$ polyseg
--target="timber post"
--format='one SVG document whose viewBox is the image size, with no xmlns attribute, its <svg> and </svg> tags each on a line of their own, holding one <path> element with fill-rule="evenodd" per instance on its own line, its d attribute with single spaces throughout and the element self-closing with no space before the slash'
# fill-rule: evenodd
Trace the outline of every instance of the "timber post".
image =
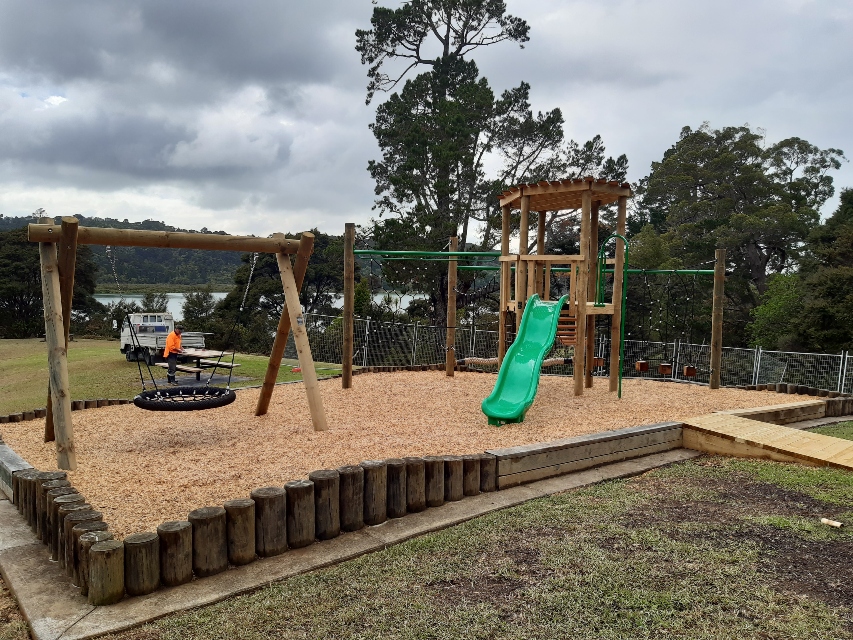
<svg viewBox="0 0 853 640">
<path fill-rule="evenodd" d="M 268 409 L 285 349 L 289 332 L 291 328 L 291 320 L 285 304 L 280 317 L 263 384 L 258 399 L 255 412 L 256 416 L 265 415 Z M 315 236 L 309 232 L 303 232 L 300 238 L 295 265 L 293 270 L 297 291 L 301 290 L 311 253 L 312 253 Z M 284 234 L 273 234 L 274 238 L 283 238 Z M 279 258 L 289 260 L 287 256 L 279 256 Z"/>
<path fill-rule="evenodd" d="M 89 570 L 88 597 L 89 604 L 99 606 L 113 604 L 123 599 L 125 589 L 124 562 L 124 543 L 116 540 L 106 540 L 92 545 L 89 550 L 88 559 Z"/>
<path fill-rule="evenodd" d="M 188 521 L 167 521 L 157 527 L 157 532 L 160 546 L 161 580 L 165 586 L 175 586 L 187 583 L 192 580 L 192 524 Z"/>
<path fill-rule="evenodd" d="M 131 534 L 124 539 L 124 564 L 125 590 L 129 596 L 145 595 L 156 590 L 160 584 L 160 550 L 158 534 L 151 532 Z"/>
<path fill-rule="evenodd" d="M 192 525 L 192 563 L 193 571 L 197 577 L 206 577 L 225 571 L 228 565 L 226 512 L 223 507 L 211 506 L 193 510 L 188 515 L 188 520 Z"/>
<path fill-rule="evenodd" d="M 339 513 L 341 529 L 348 532 L 356 531 L 364 527 L 364 469 L 359 465 L 346 465 L 338 468 L 340 484 L 339 489 Z"/>
<path fill-rule="evenodd" d="M 308 474 L 309 480 L 314 483 L 315 516 L 315 535 L 318 540 L 327 540 L 337 537 L 341 531 L 340 508 L 340 475 L 338 471 L 333 469 L 314 470 Z"/>
<path fill-rule="evenodd" d="M 523 309 L 528 297 L 527 284 L 527 272 L 528 266 L 526 261 L 520 260 L 516 265 L 515 288 L 516 310 L 516 332 L 519 330 L 523 313 Z M 530 196 L 522 195 L 520 202 L 520 208 L 521 214 L 519 234 L 519 256 L 528 255 L 529 214 L 530 204 Z"/>
<path fill-rule="evenodd" d="M 284 290 L 287 311 L 290 317 L 290 322 L 300 366 L 302 370 L 302 377 L 308 401 L 314 431 L 323 431 L 328 430 L 328 426 L 321 396 L 318 385 L 316 372 L 299 299 L 298 291 L 289 257 L 283 254 L 277 254 L 277 258 Z"/>
<path fill-rule="evenodd" d="M 256 552 L 256 504 L 253 499 L 239 498 L 224 502 L 223 507 L 226 512 L 226 531 L 228 556 L 229 564 L 237 566 L 247 564 L 255 560 Z"/>
<path fill-rule="evenodd" d="M 255 504 L 255 549 L 257 554 L 262 557 L 269 557 L 284 553 L 287 549 L 287 534 L 286 529 L 287 501 L 286 490 L 282 487 L 269 486 L 253 489 L 250 495 Z"/>
<path fill-rule="evenodd" d="M 55 440 L 55 435 L 54 430 L 50 383 L 48 382 L 45 420 L 44 441 L 47 442 L 51 442 Z M 40 217 L 37 222 L 40 224 L 54 224 L 53 218 L 44 216 L 46 217 Z M 60 268 L 60 289 L 62 289 L 62 282 L 61 284 L 62 272 Z M 66 341 L 66 350 L 67 348 L 67 339 Z M 63 316 L 64 321 L 65 316 Z"/>
<path fill-rule="evenodd" d="M 576 341 L 574 350 L 573 367 L 574 396 L 579 396 L 583 395 L 585 376 L 586 329 L 587 303 L 588 298 L 587 285 L 589 277 L 590 253 L 590 233 L 592 206 L 592 191 L 584 191 L 582 195 L 582 206 L 580 243 L 583 259 L 579 264 L 579 271 L 576 289 L 574 293 L 576 308 Z"/>
<path fill-rule="evenodd" d="M 343 328 L 344 332 L 343 339 L 342 370 L 342 388 L 347 389 L 352 388 L 352 367 L 354 344 L 354 291 L 355 285 L 354 281 L 355 269 L 354 251 L 355 237 L 355 223 L 346 223 L 344 238 L 344 277 Z"/>
<path fill-rule="evenodd" d="M 444 483 L 444 502 L 460 501 L 464 496 L 463 475 L 464 467 L 462 457 L 453 455 L 443 456 L 444 463 L 443 467 Z"/>
<path fill-rule="evenodd" d="M 51 402 L 56 440 L 57 467 L 64 470 L 76 471 L 76 462 L 71 415 L 71 404 L 68 374 L 64 324 L 62 314 L 60 282 L 56 245 L 51 242 L 40 242 L 39 246 L 44 304 L 45 334 L 48 351 Z"/>
<path fill-rule="evenodd" d="M 618 391 L 618 384 L 621 364 L 620 359 L 621 326 L 623 321 L 622 294 L 625 259 L 625 242 L 617 238 L 615 244 L 615 255 L 613 289 L 613 311 L 611 328 L 609 391 L 614 392 Z M 618 200 L 617 227 L 617 234 L 625 237 L 626 227 L 627 197 L 621 195 Z"/>
<path fill-rule="evenodd" d="M 404 459 L 406 463 L 406 506 L 407 512 L 419 512 L 426 509 L 425 478 L 425 468 L 423 459 L 416 457 L 408 457 Z"/>
<path fill-rule="evenodd" d="M 711 352 L 710 357 L 710 375 L 709 388 L 719 390 L 721 381 L 722 340 L 723 324 L 723 308 L 725 283 L 726 249 L 716 249 L 715 257 L 712 321 Z"/>
<path fill-rule="evenodd" d="M 451 256 L 448 261 L 448 279 L 446 345 L 445 372 L 447 377 L 453 377 L 456 363 L 455 345 L 456 323 L 456 295 L 457 273 L 457 260 L 455 256 Z M 450 252 L 456 252 L 458 249 L 458 238 L 455 236 L 450 238 Z"/>
<path fill-rule="evenodd" d="M 585 353 L 585 377 L 584 386 L 592 389 L 593 383 L 596 315 L 590 314 L 587 318 Z M 592 268 L 597 277 L 598 235 L 599 225 L 599 214 L 600 202 L 596 200 L 592 204 L 589 231 L 589 244 L 587 253 L 588 257 L 588 269 Z M 587 284 L 587 301 L 595 301 L 597 278 L 590 275 Z"/>
<path fill-rule="evenodd" d="M 315 540 L 315 509 L 314 484 L 311 480 L 302 480 L 288 481 L 284 486 L 286 493 L 286 523 L 287 543 L 292 548 L 300 548 L 312 544 Z"/>
<path fill-rule="evenodd" d="M 407 463 L 402 459 L 398 459 L 395 458 L 386 460 L 387 478 L 387 518 L 399 518 L 406 515 L 407 511 Z"/>
</svg>

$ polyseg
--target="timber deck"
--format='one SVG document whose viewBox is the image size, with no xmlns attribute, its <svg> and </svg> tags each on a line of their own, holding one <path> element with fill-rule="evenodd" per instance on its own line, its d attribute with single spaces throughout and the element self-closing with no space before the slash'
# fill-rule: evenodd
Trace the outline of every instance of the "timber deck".
<svg viewBox="0 0 853 640">
<path fill-rule="evenodd" d="M 732 456 L 770 459 L 785 462 L 796 462 L 816 466 L 825 466 L 853 470 L 853 442 L 842 439 L 724 413 L 717 413 L 688 419 L 683 426 L 683 447 L 691 449 Z"/>
</svg>

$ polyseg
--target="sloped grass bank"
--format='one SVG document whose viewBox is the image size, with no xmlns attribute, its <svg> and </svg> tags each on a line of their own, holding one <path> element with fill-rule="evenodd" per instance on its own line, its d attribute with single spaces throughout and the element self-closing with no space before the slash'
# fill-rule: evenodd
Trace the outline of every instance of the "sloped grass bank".
<svg viewBox="0 0 853 640">
<path fill-rule="evenodd" d="M 139 369 L 136 362 L 127 362 L 116 341 L 82 339 L 70 342 L 68 353 L 69 378 L 73 399 L 120 398 L 133 398 L 141 389 Z M 23 411 L 45 406 L 48 380 L 47 347 L 45 343 L 33 338 L 32 340 L 0 340 L 0 415 Z M 268 361 L 267 357 L 237 353 L 235 360 L 241 367 L 234 369 L 234 375 L 248 379 L 232 383 L 233 388 L 262 384 Z M 284 361 L 277 377 L 278 382 L 301 380 L 301 373 L 292 373 L 291 369 L 295 362 Z M 340 373 L 340 366 L 315 363 L 319 377 Z M 166 379 L 166 370 L 152 366 L 151 372 L 157 381 Z M 148 371 L 144 364 L 140 363 L 149 389 L 151 385 Z M 218 374 L 227 375 L 227 370 L 218 370 Z M 230 356 L 222 361 L 231 363 Z"/>
</svg>

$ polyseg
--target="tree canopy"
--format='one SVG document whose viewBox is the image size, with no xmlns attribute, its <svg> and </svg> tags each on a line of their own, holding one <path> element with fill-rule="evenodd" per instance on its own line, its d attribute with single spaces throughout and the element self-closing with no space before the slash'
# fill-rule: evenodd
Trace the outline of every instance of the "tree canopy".
<svg viewBox="0 0 853 640">
<path fill-rule="evenodd" d="M 375 6 L 371 20 L 371 30 L 356 30 L 356 49 L 361 55 L 362 64 L 369 65 L 366 103 L 370 102 L 377 91 L 391 91 L 413 69 L 419 66 L 439 67 L 438 75 L 445 73 L 440 67 L 453 59 L 462 59 L 478 48 L 509 40 L 523 44 L 529 40 L 529 27 L 525 21 L 507 14 L 505 3 L 499 0 L 410 0 L 397 9 Z M 396 61 L 402 62 L 403 69 L 389 72 L 387 66 Z"/>
<path fill-rule="evenodd" d="M 15 230 L 0 232 L 0 338 L 29 338 L 44 334 L 44 320 L 40 262 L 38 244 L 28 241 L 26 226 Z M 97 268 L 92 259 L 91 250 L 86 246 L 78 246 L 73 299 L 73 308 L 79 312 L 102 308 L 91 296 L 94 292 Z"/>
<path fill-rule="evenodd" d="M 459 236 L 459 250 L 491 249 L 500 241 L 500 214 L 497 197 L 503 190 L 520 182 L 571 177 L 572 168 L 591 162 L 603 177 L 624 178 L 628 158 L 599 158 L 596 154 L 604 149 L 599 137 L 583 145 L 573 142 L 564 145 L 563 116 L 559 108 L 534 114 L 530 101 L 531 86 L 525 82 L 496 96 L 470 55 L 479 48 L 509 41 L 522 45 L 529 40 L 529 26 L 523 19 L 507 14 L 505 3 L 493 0 L 413 0 L 395 9 L 375 7 L 370 29 L 356 31 L 357 49 L 368 68 L 367 103 L 373 99 L 377 91 L 393 92 L 377 109 L 376 120 L 371 126 L 382 155 L 367 166 L 375 183 L 377 219 L 368 240 L 376 248 L 437 250 L 446 246 L 449 236 Z M 444 322 L 446 302 L 446 269 L 437 265 L 427 268 L 401 262 L 383 264 L 383 278 L 398 288 L 409 287 L 416 275 L 428 296 L 432 317 L 437 322 Z M 549 214 L 548 235 L 561 236 L 553 246 L 567 245 L 569 215 Z M 493 176 L 486 169 L 488 157 L 496 158 L 500 167 Z M 460 278 L 460 289 L 464 294 L 473 279 Z"/>
<path fill-rule="evenodd" d="M 712 262 L 715 248 L 725 248 L 727 252 L 728 335 L 743 338 L 752 312 L 768 289 L 768 277 L 798 268 L 810 234 L 818 225 L 821 206 L 835 193 L 831 171 L 839 168 L 844 156 L 842 151 L 834 148 L 821 149 L 795 136 L 765 147 L 764 132 L 744 126 L 713 129 L 706 123 L 696 130 L 684 126 L 677 142 L 665 152 L 662 160 L 652 163 L 651 173 L 639 182 L 631 230 L 634 234 L 649 223 L 661 235 L 672 259 L 686 268 L 707 267 Z"/>
</svg>

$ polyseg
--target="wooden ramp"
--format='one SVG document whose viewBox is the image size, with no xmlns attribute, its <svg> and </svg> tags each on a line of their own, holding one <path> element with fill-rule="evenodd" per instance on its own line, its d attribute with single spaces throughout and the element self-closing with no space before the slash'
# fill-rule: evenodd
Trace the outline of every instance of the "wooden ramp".
<svg viewBox="0 0 853 640">
<path fill-rule="evenodd" d="M 795 462 L 816 466 L 827 466 L 853 470 L 853 441 L 828 436 L 724 413 L 718 413 L 687 419 L 683 425 L 683 446 L 690 449 L 731 456 L 769 459 L 786 462 Z"/>
</svg>

